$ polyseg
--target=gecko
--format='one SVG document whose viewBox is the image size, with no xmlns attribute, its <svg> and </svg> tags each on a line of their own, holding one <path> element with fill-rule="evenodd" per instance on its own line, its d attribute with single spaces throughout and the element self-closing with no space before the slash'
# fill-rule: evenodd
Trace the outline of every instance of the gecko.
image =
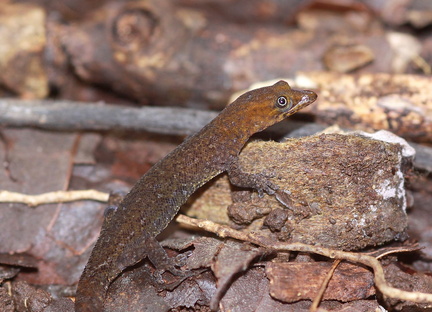
<svg viewBox="0 0 432 312">
<path fill-rule="evenodd" d="M 227 172 L 231 182 L 236 186 L 254 188 L 261 195 L 265 192 L 280 199 L 281 190 L 262 174 L 249 174 L 242 171 L 238 163 L 238 156 L 243 147 L 251 136 L 282 120 L 314 102 L 318 96 L 312 91 L 291 89 L 288 83 L 281 80 L 273 85 L 256 89 L 243 94 L 225 108 L 208 124 L 195 134 L 188 138 L 142 176 L 118 205 L 107 212 L 98 238 L 79 281 L 76 295 L 75 312 L 96 312 L 103 311 L 105 298 L 110 284 L 127 268 L 147 258 L 160 272 L 168 271 L 175 275 L 184 275 L 185 270 L 180 269 L 174 258 L 169 258 L 155 237 L 162 232 L 176 215 L 180 208 L 195 191 L 220 173 Z"/>
</svg>

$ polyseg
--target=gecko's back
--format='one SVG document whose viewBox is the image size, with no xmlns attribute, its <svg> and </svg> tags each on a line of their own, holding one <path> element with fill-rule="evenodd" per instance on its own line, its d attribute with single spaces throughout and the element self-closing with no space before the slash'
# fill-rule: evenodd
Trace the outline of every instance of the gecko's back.
<svg viewBox="0 0 432 312">
<path fill-rule="evenodd" d="M 90 311 L 95 312 L 103 310 L 103 302 L 109 285 L 125 268 L 138 262 L 147 256 L 152 260 L 150 247 L 154 245 L 155 237 L 164 230 L 177 213 L 179 209 L 198 188 L 220 173 L 227 170 L 236 159 L 241 149 L 252 134 L 266 128 L 314 101 L 316 96 L 313 92 L 292 90 L 287 83 L 281 81 L 273 86 L 259 89 L 246 93 L 230 105 L 209 124 L 196 134 L 188 139 L 154 166 L 140 179 L 126 196 L 115 211 L 110 212 L 103 225 L 100 235 L 78 285 L 77 293 L 76 312 Z M 277 103 L 282 98 L 289 101 L 289 107 L 284 110 L 285 103 Z M 158 268 L 156 261 L 151 262 Z"/>
</svg>

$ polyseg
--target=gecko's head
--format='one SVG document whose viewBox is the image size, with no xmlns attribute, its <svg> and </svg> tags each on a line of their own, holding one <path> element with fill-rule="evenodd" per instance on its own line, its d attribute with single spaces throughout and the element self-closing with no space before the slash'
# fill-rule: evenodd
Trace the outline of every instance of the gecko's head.
<svg viewBox="0 0 432 312">
<path fill-rule="evenodd" d="M 258 132 L 282 120 L 314 102 L 318 96 L 314 92 L 303 90 L 293 90 L 287 82 L 281 80 L 274 85 L 253 90 L 246 93 L 239 97 L 234 103 L 242 112 L 242 119 L 246 121 L 253 132 Z"/>
<path fill-rule="evenodd" d="M 259 119 L 267 119 L 267 121 L 274 120 L 274 123 L 278 122 L 294 114 L 303 108 L 311 104 L 316 100 L 317 96 L 315 92 L 303 90 L 293 90 L 286 81 L 280 80 L 280 81 L 271 86 L 253 90 L 243 95 L 247 98 L 251 105 L 250 107 Z"/>
</svg>

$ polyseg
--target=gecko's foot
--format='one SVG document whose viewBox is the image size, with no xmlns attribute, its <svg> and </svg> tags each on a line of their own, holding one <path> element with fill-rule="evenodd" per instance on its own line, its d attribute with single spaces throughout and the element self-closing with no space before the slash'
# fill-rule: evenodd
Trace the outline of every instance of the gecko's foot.
<svg viewBox="0 0 432 312">
<path fill-rule="evenodd" d="M 243 184 L 238 184 L 239 186 L 246 187 L 250 187 L 254 189 L 258 192 L 259 197 L 262 198 L 266 192 L 269 195 L 275 195 L 275 193 L 279 190 L 279 186 L 274 183 L 268 179 L 271 177 L 261 173 L 255 173 L 247 176 L 246 175 L 247 179 Z"/>
<path fill-rule="evenodd" d="M 168 269 L 168 270 L 171 274 L 175 276 L 175 277 L 170 279 L 170 278 L 166 279 L 163 277 L 163 273 L 165 273 L 158 270 L 153 273 L 155 281 L 159 284 L 158 288 L 166 290 L 172 290 L 174 289 L 184 281 L 189 278 L 200 274 L 207 270 L 208 269 L 202 269 L 191 271 L 193 270 L 180 270 L 175 268 L 173 269 Z"/>
<path fill-rule="evenodd" d="M 180 277 L 180 280 L 183 280 L 189 276 L 188 271 L 184 271 L 176 268 L 174 267 L 168 267 L 170 268 L 154 270 L 156 271 L 153 272 L 153 277 L 156 282 L 160 285 L 164 285 L 164 289 L 167 283 L 166 279 L 164 277 L 164 273 L 167 272 L 171 273 L 171 275 L 176 277 Z"/>
<path fill-rule="evenodd" d="M 173 258 L 169 258 L 165 259 L 168 260 L 162 265 L 160 265 L 154 273 L 155 280 L 159 283 L 166 283 L 163 279 L 163 273 L 168 272 L 172 274 L 173 276 L 182 277 L 188 277 L 190 271 L 188 270 L 183 270 L 179 268 L 183 266 L 184 266 L 188 257 L 190 254 L 188 253 L 184 253 L 186 254 L 180 254 Z"/>
<path fill-rule="evenodd" d="M 172 261 L 174 262 L 174 266 L 177 267 L 182 267 L 186 265 L 187 259 L 191 256 L 192 252 L 193 251 L 187 251 L 182 253 L 181 253 L 176 256 Z"/>
<path fill-rule="evenodd" d="M 286 190 L 277 190 L 275 193 L 275 198 L 285 207 L 291 210 L 293 209 L 292 201 L 290 196 L 291 194 L 292 193 Z"/>
<path fill-rule="evenodd" d="M 292 210 L 292 206 L 293 208 L 291 197 L 290 198 L 291 193 L 290 191 L 282 189 L 277 185 L 272 182 L 264 175 L 258 175 L 260 176 L 256 178 L 262 183 L 259 183 L 260 187 L 256 188 L 258 192 L 259 197 L 261 198 L 264 196 L 264 192 L 268 194 L 268 195 L 275 196 L 275 197 L 284 207 Z"/>
<path fill-rule="evenodd" d="M 257 177 L 257 185 L 256 189 L 258 192 L 259 197 L 263 198 L 262 197 L 264 196 L 264 192 L 268 194 L 269 195 L 274 195 L 279 189 L 279 187 L 275 184 L 265 178 L 265 176 L 263 176 L 262 180 L 261 178 L 260 174 L 258 179 Z"/>
<path fill-rule="evenodd" d="M 200 270 L 188 271 L 183 271 L 186 273 L 182 276 L 181 276 L 175 281 L 169 283 L 165 283 L 164 285 L 164 289 L 167 290 L 172 290 L 174 289 L 180 284 L 187 279 L 198 275 L 208 270 L 206 269 L 198 269 Z"/>
</svg>

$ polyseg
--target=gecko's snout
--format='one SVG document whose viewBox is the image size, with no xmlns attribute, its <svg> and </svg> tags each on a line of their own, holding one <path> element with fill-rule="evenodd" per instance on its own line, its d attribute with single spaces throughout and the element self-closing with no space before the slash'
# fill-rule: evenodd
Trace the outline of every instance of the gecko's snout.
<svg viewBox="0 0 432 312">
<path fill-rule="evenodd" d="M 313 103 L 317 98 L 317 94 L 315 92 L 307 90 L 302 91 L 305 93 L 302 98 L 301 102 L 307 103 L 305 102 Z"/>
<path fill-rule="evenodd" d="M 307 90 L 302 90 L 304 91 L 300 91 L 300 99 L 297 104 L 298 109 L 300 109 L 307 106 L 312 103 L 317 99 L 317 95 L 315 92 Z"/>
</svg>

